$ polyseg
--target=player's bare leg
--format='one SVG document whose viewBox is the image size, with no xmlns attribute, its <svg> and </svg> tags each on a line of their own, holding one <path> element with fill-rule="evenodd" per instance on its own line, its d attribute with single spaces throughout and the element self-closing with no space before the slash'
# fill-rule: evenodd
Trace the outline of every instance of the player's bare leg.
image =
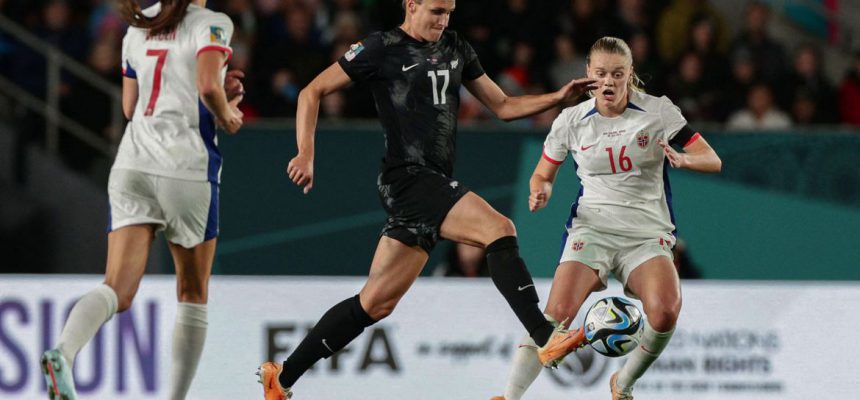
<svg viewBox="0 0 860 400">
<path fill-rule="evenodd" d="M 645 325 L 639 347 L 632 352 L 622 368 L 614 375 L 611 383 L 614 400 L 632 400 L 632 390 L 635 383 L 658 357 L 671 339 L 681 307 L 680 281 L 674 265 L 668 257 L 658 256 L 643 263 L 632 272 L 627 282 L 627 288 L 641 299 L 646 317 Z"/>
<path fill-rule="evenodd" d="M 345 300 L 328 310 L 283 364 L 281 369 L 272 363 L 264 363 L 258 371 L 266 400 L 283 400 L 289 398 L 290 389 L 303 373 L 317 361 L 323 358 L 327 358 L 343 348 L 355 338 L 367 327 L 391 314 L 397 304 L 418 277 L 429 257 L 426 251 L 417 246 L 411 247 L 397 240 L 384 236 L 379 241 L 372 263 L 368 279 L 360 294 Z"/>
<path fill-rule="evenodd" d="M 154 229 L 151 225 L 132 225 L 115 230 L 108 235 L 108 252 L 105 279 L 104 283 L 81 297 L 71 311 L 55 348 L 47 351 L 42 355 L 41 366 L 47 383 L 50 399 L 76 399 L 72 370 L 74 361 L 80 350 L 115 313 L 124 311 L 129 308 L 142 278 L 152 241 Z"/>
<path fill-rule="evenodd" d="M 209 280 L 216 247 L 216 239 L 210 239 L 190 249 L 171 243 L 169 245 L 176 269 L 178 307 L 172 342 L 172 363 L 171 380 L 168 398 L 172 400 L 184 400 L 195 375 L 203 350 L 208 326 L 208 312 L 207 305 Z"/>
</svg>

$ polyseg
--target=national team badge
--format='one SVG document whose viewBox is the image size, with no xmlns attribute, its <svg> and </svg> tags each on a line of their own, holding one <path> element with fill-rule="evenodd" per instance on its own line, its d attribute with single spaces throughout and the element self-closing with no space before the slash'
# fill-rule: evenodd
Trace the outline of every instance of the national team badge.
<svg viewBox="0 0 860 400">
<path fill-rule="evenodd" d="M 640 131 L 637 135 L 637 143 L 639 147 L 643 149 L 646 148 L 649 142 L 649 136 L 647 131 Z"/>
<path fill-rule="evenodd" d="M 227 45 L 227 37 L 225 32 L 223 28 L 216 26 L 210 26 L 210 42 L 220 45 L 225 46 Z"/>
<path fill-rule="evenodd" d="M 576 241 L 578 242 L 573 242 L 571 247 L 573 251 L 581 251 L 584 247 L 584 245 L 585 243 L 581 241 Z"/>
<path fill-rule="evenodd" d="M 348 61 L 352 61 L 360 52 L 364 50 L 364 47 L 361 41 L 351 45 L 349 50 L 344 54 L 344 58 Z"/>
</svg>

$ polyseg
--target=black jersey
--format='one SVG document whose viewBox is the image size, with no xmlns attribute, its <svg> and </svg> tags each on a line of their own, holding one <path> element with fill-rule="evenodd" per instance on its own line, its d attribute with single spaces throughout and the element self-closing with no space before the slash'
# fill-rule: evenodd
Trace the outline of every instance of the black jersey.
<svg viewBox="0 0 860 400">
<path fill-rule="evenodd" d="M 462 82 L 476 79 L 485 73 L 476 54 L 470 45 L 455 32 L 445 31 L 438 42 L 419 42 L 397 27 L 390 31 L 373 33 L 362 41 L 353 45 L 338 62 L 352 80 L 367 82 L 372 91 L 386 139 L 386 155 L 383 161 L 383 171 L 405 165 L 420 165 L 450 177 L 452 173 L 455 155 L 455 138 L 459 105 L 459 90 Z"/>
</svg>

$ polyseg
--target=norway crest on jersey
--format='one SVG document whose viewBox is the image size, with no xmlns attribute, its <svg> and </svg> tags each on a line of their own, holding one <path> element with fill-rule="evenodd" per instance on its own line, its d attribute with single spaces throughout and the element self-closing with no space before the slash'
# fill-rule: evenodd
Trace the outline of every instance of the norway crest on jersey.
<svg viewBox="0 0 860 400">
<path fill-rule="evenodd" d="M 637 143 L 639 147 L 643 149 L 646 148 L 649 142 L 649 135 L 647 131 L 643 130 L 644 131 L 640 131 L 637 135 Z"/>
</svg>

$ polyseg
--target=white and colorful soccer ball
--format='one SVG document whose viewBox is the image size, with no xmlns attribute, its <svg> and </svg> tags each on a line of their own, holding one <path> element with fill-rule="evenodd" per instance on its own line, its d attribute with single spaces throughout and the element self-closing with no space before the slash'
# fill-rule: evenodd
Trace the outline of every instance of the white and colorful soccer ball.
<svg viewBox="0 0 860 400">
<path fill-rule="evenodd" d="M 621 297 L 608 297 L 599 300 L 592 305 L 585 316 L 585 336 L 590 345 L 599 353 L 609 357 L 618 357 L 629 353 L 638 346 L 641 331 L 644 325 L 641 311 L 630 301 Z"/>
</svg>

